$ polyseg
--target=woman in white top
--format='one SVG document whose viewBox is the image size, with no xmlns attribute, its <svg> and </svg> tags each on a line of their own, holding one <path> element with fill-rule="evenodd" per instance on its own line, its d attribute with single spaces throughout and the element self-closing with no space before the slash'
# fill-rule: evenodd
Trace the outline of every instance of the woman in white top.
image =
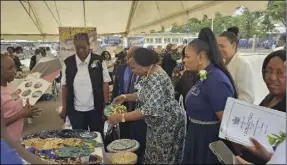
<svg viewBox="0 0 287 165">
<path fill-rule="evenodd" d="M 110 76 L 112 79 L 113 80 L 114 63 L 114 62 L 111 57 L 111 54 L 107 51 L 103 51 L 101 54 L 102 58 L 103 56 L 105 60 L 104 60 L 107 66 Z"/>
<path fill-rule="evenodd" d="M 236 27 L 232 27 L 227 30 L 220 35 L 217 40 L 221 53 L 224 59 L 227 66 L 228 71 L 229 71 L 233 78 L 238 92 L 238 99 L 249 102 L 249 103 L 253 103 L 255 98 L 254 85 L 253 77 L 252 73 L 253 71 L 250 64 L 247 60 L 242 57 L 238 51 L 238 45 L 239 41 L 237 36 L 239 29 Z"/>
</svg>

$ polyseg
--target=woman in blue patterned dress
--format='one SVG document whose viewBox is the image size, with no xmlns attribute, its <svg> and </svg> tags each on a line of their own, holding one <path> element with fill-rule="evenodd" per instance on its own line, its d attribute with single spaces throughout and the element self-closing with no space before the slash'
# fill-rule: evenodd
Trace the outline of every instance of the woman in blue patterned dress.
<svg viewBox="0 0 287 165">
<path fill-rule="evenodd" d="M 144 119 L 147 125 L 146 146 L 143 164 L 178 164 L 182 162 L 184 140 L 186 131 L 186 119 L 185 111 L 180 107 L 178 102 L 174 99 L 174 90 L 170 79 L 164 70 L 160 66 L 156 65 L 156 55 L 151 51 L 144 48 L 139 48 L 133 52 L 129 62 L 131 68 L 133 72 L 141 77 L 140 86 L 137 86 L 137 93 L 122 95 L 114 99 L 114 103 L 122 104 L 125 101 L 137 101 L 137 106 L 135 111 L 129 112 L 122 115 L 118 114 L 111 115 L 108 121 L 112 124 L 116 124 L 120 122 L 140 120 L 140 119 Z"/>
<path fill-rule="evenodd" d="M 215 37 L 210 28 L 204 28 L 199 32 L 199 37 L 188 44 L 184 61 L 185 66 L 187 70 L 200 72 L 202 70 L 207 73 L 207 76 L 199 76 L 201 77 L 190 90 L 187 95 L 185 101 L 187 109 L 187 113 L 189 120 L 187 135 L 185 142 L 183 164 L 217 164 L 219 161 L 209 148 L 209 143 L 219 140 L 218 136 L 219 132 L 220 124 L 225 106 L 228 97 L 237 97 L 237 95 L 233 81 L 229 73 L 225 67 L 217 45 Z"/>
</svg>

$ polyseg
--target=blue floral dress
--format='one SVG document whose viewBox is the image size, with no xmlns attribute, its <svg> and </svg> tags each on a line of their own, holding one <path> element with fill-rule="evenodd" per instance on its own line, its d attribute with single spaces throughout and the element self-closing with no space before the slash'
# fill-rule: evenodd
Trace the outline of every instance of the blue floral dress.
<svg viewBox="0 0 287 165">
<path fill-rule="evenodd" d="M 184 109 L 180 107 L 178 102 L 174 98 L 174 91 L 173 86 L 170 79 L 166 73 L 162 70 L 147 77 L 143 77 L 139 83 L 141 85 L 136 87 L 138 90 L 136 94 L 138 98 L 137 103 L 137 107 L 136 109 L 146 116 L 145 121 L 147 125 L 146 148 L 144 158 L 144 164 L 180 164 L 182 160 L 183 156 L 183 150 L 184 140 L 186 132 L 186 117 Z"/>
</svg>

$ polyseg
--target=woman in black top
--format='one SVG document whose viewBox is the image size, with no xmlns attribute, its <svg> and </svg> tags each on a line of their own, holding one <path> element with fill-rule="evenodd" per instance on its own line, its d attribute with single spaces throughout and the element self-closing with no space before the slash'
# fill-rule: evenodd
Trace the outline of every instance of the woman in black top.
<svg viewBox="0 0 287 165">
<path fill-rule="evenodd" d="M 262 106 L 266 107 L 286 113 L 286 68 L 284 64 L 285 61 L 286 63 L 286 50 L 280 50 L 273 52 L 266 57 L 263 63 L 262 69 L 262 73 L 264 81 L 269 91 L 269 94 L 263 100 L 260 104 L 260 106 Z M 246 161 L 251 162 L 255 164 L 266 164 L 268 160 L 264 160 L 256 156 L 248 150 L 244 149 L 242 152 L 242 156 Z"/>
<path fill-rule="evenodd" d="M 175 96 L 176 100 L 179 100 L 181 94 L 183 96 L 183 100 L 185 100 L 185 97 L 187 93 L 191 88 L 194 84 L 198 76 L 197 77 L 197 72 L 186 71 L 184 68 L 184 67 L 183 63 L 179 63 L 175 68 L 173 71 L 172 75 L 172 79 L 171 77 L 175 90 Z M 184 59 L 185 55 L 185 47 L 184 47 L 181 53 L 182 57 L 182 61 Z"/>
<path fill-rule="evenodd" d="M 273 52 L 266 57 L 263 63 L 262 70 L 263 78 L 265 82 L 270 93 L 266 96 L 266 98 L 259 104 L 262 106 L 268 107 L 279 111 L 286 112 L 286 71 L 284 65 L 285 60 L 286 62 L 286 50 L 280 50 Z"/>
<path fill-rule="evenodd" d="M 40 53 L 40 49 L 36 49 L 34 55 L 31 57 L 30 62 L 30 66 L 29 67 L 30 71 L 34 68 L 37 62 L 37 57 Z"/>
<path fill-rule="evenodd" d="M 13 59 L 15 64 L 15 68 L 17 72 L 20 71 L 22 71 L 21 68 L 22 65 L 19 58 L 16 54 L 15 51 L 16 53 L 16 49 L 13 47 L 8 47 L 7 50 L 9 54 L 12 58 Z"/>
</svg>

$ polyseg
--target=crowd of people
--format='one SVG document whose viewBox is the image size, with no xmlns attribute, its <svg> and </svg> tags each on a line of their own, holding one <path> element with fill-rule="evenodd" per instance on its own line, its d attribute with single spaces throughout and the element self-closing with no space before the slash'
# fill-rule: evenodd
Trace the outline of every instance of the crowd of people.
<svg viewBox="0 0 287 165">
<path fill-rule="evenodd" d="M 250 63 L 240 55 L 238 34 L 240 30 L 236 27 L 232 27 L 216 37 L 210 28 L 202 28 L 197 38 L 181 48 L 168 44 L 165 50 L 161 51 L 135 46 L 124 50 L 116 55 L 116 60 L 112 59 L 111 54 L 107 51 L 103 51 L 101 55 L 94 54 L 90 50 L 88 34 L 84 33 L 77 33 L 74 37 L 75 54 L 65 59 L 62 71 L 62 101 L 63 109 L 59 115 L 64 121 L 68 116 L 73 129 L 81 129 L 100 132 L 104 138 L 104 122 L 114 125 L 120 124 L 120 138 L 135 139 L 141 144 L 137 152 L 138 158 L 138 164 L 219 164 L 218 159 L 209 148 L 210 143 L 220 140 L 218 136 L 220 125 L 224 112 L 225 106 L 228 96 L 254 104 L 255 92 L 252 67 Z M 8 84 L 14 79 L 18 61 L 13 49 L 9 48 L 9 55 L 1 55 L 1 114 L 3 113 L 4 121 L 0 128 L 7 128 L 7 134 L 1 132 L 1 143 L 7 143 L 11 147 L 22 153 L 15 145 L 11 146 L 11 139 L 7 140 L 8 135 L 16 142 L 20 142 L 23 129 L 23 118 L 36 116 L 40 108 L 30 105 L 28 101 L 24 107 L 19 97 Z M 286 112 L 286 39 L 281 38 L 279 48 L 265 58 L 262 68 L 262 77 L 270 93 L 259 105 L 278 111 Z M 278 146 L 273 156 L 269 153 L 256 140 L 252 138 L 255 148 L 244 146 L 223 140 L 237 157 L 238 162 L 245 164 L 251 163 L 260 164 L 273 163 L 286 164 L 286 148 L 282 145 L 286 144 L 286 140 Z M 116 104 L 124 104 L 129 112 L 122 114 L 114 114 L 106 118 L 103 113 L 103 109 L 112 102 Z M 44 52 L 38 49 L 31 61 L 30 69 L 37 63 L 39 54 L 46 56 Z M 113 85 L 112 95 L 110 100 L 109 85 Z M 40 161 L 36 158 L 31 160 L 31 163 Z M 5 149 L 0 150 L 7 153 L 9 149 Z"/>
</svg>

